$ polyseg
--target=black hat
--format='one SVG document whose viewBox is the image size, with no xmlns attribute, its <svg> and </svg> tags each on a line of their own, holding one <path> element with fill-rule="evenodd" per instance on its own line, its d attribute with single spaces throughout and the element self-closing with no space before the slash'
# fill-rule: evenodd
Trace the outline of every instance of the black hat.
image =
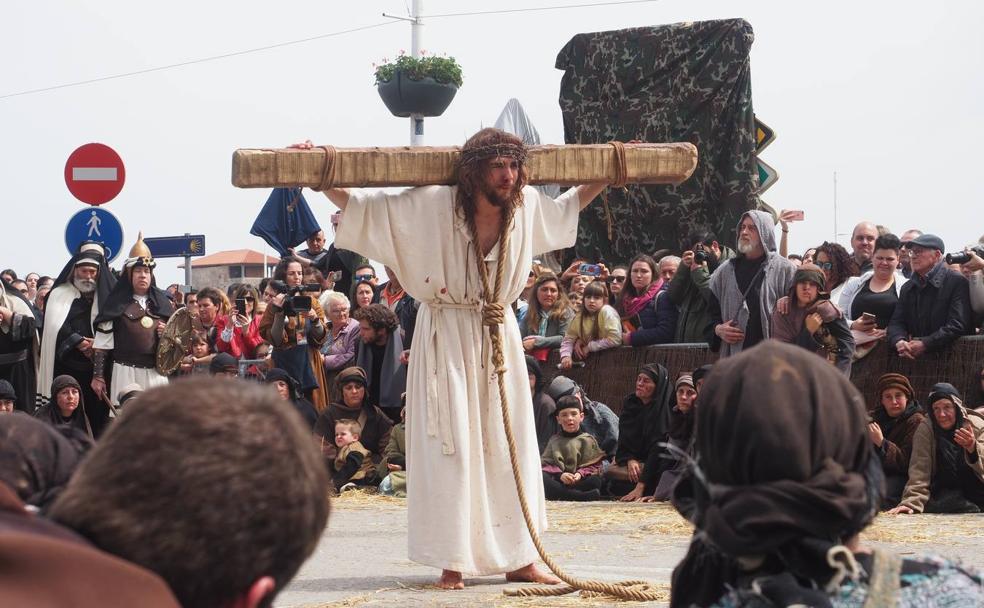
<svg viewBox="0 0 984 608">
<path fill-rule="evenodd" d="M 238 363 L 237 359 L 228 353 L 223 352 L 215 355 L 209 365 L 209 370 L 210 374 L 227 373 L 238 373 Z"/>
<path fill-rule="evenodd" d="M 61 375 L 53 378 L 51 389 L 51 395 L 53 399 L 56 397 L 59 392 L 68 387 L 73 387 L 81 393 L 81 388 L 79 382 L 73 377 L 69 375 Z"/>
<path fill-rule="evenodd" d="M 913 246 L 918 246 L 930 249 L 934 249 L 941 252 L 945 251 L 945 246 L 943 240 L 938 236 L 930 234 L 922 234 L 904 244 L 903 247 L 909 248 Z"/>
<path fill-rule="evenodd" d="M 17 398 L 16 393 L 12 385 L 9 381 L 0 378 L 0 399 L 9 400 L 16 400 Z"/>
<path fill-rule="evenodd" d="M 959 392 L 952 384 L 944 382 L 933 384 L 928 399 L 928 403 L 931 404 L 941 399 L 948 399 L 956 405 L 962 405 L 962 400 Z"/>
</svg>

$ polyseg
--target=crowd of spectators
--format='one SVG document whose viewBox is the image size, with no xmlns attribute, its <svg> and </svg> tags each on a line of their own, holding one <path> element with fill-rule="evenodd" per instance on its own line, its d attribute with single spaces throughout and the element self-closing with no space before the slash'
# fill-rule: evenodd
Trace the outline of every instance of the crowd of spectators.
<svg viewBox="0 0 984 608">
<path fill-rule="evenodd" d="M 741 216 L 733 249 L 707 229 L 688 236 L 680 252 L 639 253 L 626 264 L 609 266 L 604 260 L 577 259 L 556 271 L 533 260 L 525 291 L 512 307 L 524 348 L 545 494 L 549 500 L 649 502 L 675 500 L 676 487 L 702 456 L 698 430 L 705 380 L 715 376 L 718 391 L 708 399 L 717 407 L 723 382 L 710 363 L 673 377 L 661 363 L 641 364 L 617 411 L 591 397 L 565 372 L 613 349 L 706 342 L 724 361 L 764 342 L 794 344 L 796 370 L 810 378 L 826 377 L 828 366 L 845 383 L 853 364 L 884 342 L 892 356 L 913 359 L 949 348 L 958 337 L 979 333 L 984 315 L 984 250 L 978 244 L 950 257 L 941 237 L 910 229 L 899 237 L 868 221 L 857 224 L 848 248 L 827 241 L 798 254 L 785 251 L 792 216 L 750 211 Z M 172 377 L 175 389 L 153 389 L 163 402 L 200 400 L 210 377 L 237 376 L 252 381 L 221 385 L 249 402 L 286 403 L 320 455 L 320 469 L 327 492 L 362 487 L 401 497 L 406 493 L 406 383 L 418 304 L 388 267 L 384 283 L 366 260 L 338 251 L 330 259 L 348 264 L 342 272 L 328 265 L 321 233 L 308 240 L 308 248 L 283 259 L 272 276 L 258 283 L 186 290 L 175 284 L 163 292 L 175 308 L 188 310 L 194 325 L 188 350 Z M 20 488 L 20 500 L 101 543 L 104 531 L 86 528 L 92 510 L 79 503 L 101 487 L 91 472 L 58 503 L 75 467 L 92 455 L 92 471 L 107 459 L 120 459 L 119 444 L 100 451 L 102 437 L 120 411 L 148 403 L 151 388 L 135 382 L 113 391 L 113 399 L 89 390 L 98 299 L 106 296 L 95 287 L 106 267 L 80 251 L 57 279 L 31 272 L 21 281 L 13 270 L 4 270 L 0 302 L 0 419 L 24 438 L 42 433 L 57 464 L 44 487 Z M 984 366 L 977 365 L 971 392 L 962 396 L 951 378 L 943 378 L 922 396 L 903 373 L 880 376 L 862 434 L 886 481 L 876 507 L 895 513 L 978 513 L 984 510 Z M 81 314 L 70 299 L 57 305 L 70 308 L 63 324 L 45 324 L 45 309 L 63 284 L 76 285 L 76 294 L 101 293 Z M 123 538 L 114 552 L 166 577 L 165 569 L 135 549 L 140 538 Z M 259 581 L 269 595 L 283 582 L 264 582 L 265 565 L 231 591 L 237 597 Z M 559 359 L 559 374 L 545 382 L 543 365 Z M 310 520 L 306 546 L 293 548 L 294 561 L 312 549 Z M 54 355 L 54 371 L 29 364 Z M 234 426 L 244 431 L 252 413 L 231 413 L 245 418 Z M 15 508 L 0 494 L 0 514 Z M 171 588 L 192 597 L 200 592 L 172 584 Z M 326 512 L 305 515 L 323 523 Z M 29 430 L 24 419 L 47 430 Z M 121 430 L 112 441 L 128 440 Z M 155 418 L 144 424 L 168 426 Z"/>
<path fill-rule="evenodd" d="M 951 264 L 942 238 L 911 229 L 898 237 L 870 222 L 859 223 L 851 237 L 851 250 L 827 241 L 798 254 L 785 251 L 793 215 L 750 211 L 741 216 L 733 247 L 707 229 L 688 235 L 679 252 L 639 253 L 625 265 L 610 266 L 603 260 L 578 259 L 555 271 L 534 259 L 525 291 L 512 306 L 527 356 L 533 410 L 548 497 L 578 500 L 610 498 L 643 502 L 668 499 L 682 459 L 692 452 L 693 422 L 706 366 L 672 378 L 660 364 L 643 365 L 618 412 L 592 399 L 563 373 L 616 347 L 705 343 L 725 358 L 769 339 L 795 344 L 849 376 L 853 363 L 886 341 L 894 356 L 912 359 L 947 348 L 959 337 L 979 332 L 984 314 L 984 261 L 979 245 Z M 329 259 L 321 232 L 308 239 L 308 248 L 284 257 L 271 278 L 221 289 L 206 286 L 189 291 L 172 284 L 165 292 L 176 308 L 185 307 L 195 321 L 192 343 L 174 376 L 237 375 L 267 383 L 298 412 L 314 434 L 336 489 L 370 485 L 398 495 L 406 485 L 403 432 L 407 370 L 419 305 L 389 268 L 382 283 L 373 266 L 357 256 L 334 251 Z M 891 373 L 879 381 L 879 401 L 871 405 L 870 439 L 890 481 L 885 506 L 901 512 L 966 511 L 984 508 L 984 417 L 973 408 L 984 406 L 984 374 L 965 398 L 943 377 L 930 395 L 917 396 L 906 377 Z M 96 442 L 126 401 L 148 387 L 135 384 L 118 391 L 104 419 L 105 400 L 88 391 L 88 377 L 55 373 L 35 392 L 16 365 L 5 364 L 26 342 L 43 335 L 45 306 L 55 280 L 31 271 L 22 281 L 13 270 L 4 270 L 0 318 L 0 413 L 20 409 L 67 431 L 80 444 Z M 541 367 L 559 349 L 560 376 L 544 383 Z M 95 281 L 94 267 L 79 257 L 73 279 Z M 91 347 L 91 332 L 69 343 L 85 355 Z M 56 358 L 75 352 L 59 342 Z"/>
</svg>

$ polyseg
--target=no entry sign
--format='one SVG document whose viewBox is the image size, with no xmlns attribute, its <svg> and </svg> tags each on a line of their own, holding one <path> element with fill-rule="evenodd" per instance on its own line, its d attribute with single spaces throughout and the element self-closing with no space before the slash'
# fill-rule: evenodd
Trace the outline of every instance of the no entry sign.
<svg viewBox="0 0 984 608">
<path fill-rule="evenodd" d="M 77 148 L 69 157 L 66 163 L 64 173 L 66 185 L 73 196 L 85 203 L 96 206 L 106 203 L 116 197 L 122 189 L 125 181 L 125 170 L 121 157 L 111 148 L 101 143 L 90 143 Z"/>
</svg>

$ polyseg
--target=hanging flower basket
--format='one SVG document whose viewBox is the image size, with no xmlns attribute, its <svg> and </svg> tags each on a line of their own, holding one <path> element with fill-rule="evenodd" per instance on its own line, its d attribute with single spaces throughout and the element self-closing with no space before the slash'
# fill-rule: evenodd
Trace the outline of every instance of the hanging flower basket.
<svg viewBox="0 0 984 608">
<path fill-rule="evenodd" d="M 378 93 L 386 106 L 394 116 L 403 117 L 418 115 L 427 117 L 440 116 L 449 106 L 462 82 L 461 68 L 453 58 L 433 56 L 411 57 L 401 53 L 397 60 L 376 66 L 375 75 Z"/>
</svg>

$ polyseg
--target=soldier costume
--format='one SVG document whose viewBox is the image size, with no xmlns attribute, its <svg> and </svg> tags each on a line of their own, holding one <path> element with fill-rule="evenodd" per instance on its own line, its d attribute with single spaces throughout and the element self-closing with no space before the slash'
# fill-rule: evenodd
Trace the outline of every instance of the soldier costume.
<svg viewBox="0 0 984 608">
<path fill-rule="evenodd" d="M 112 356 L 112 388 L 107 391 L 110 400 L 116 405 L 121 388 L 136 383 L 145 390 L 167 383 L 168 379 L 155 369 L 159 324 L 165 323 L 174 311 L 173 305 L 165 292 L 157 287 L 152 275 L 150 285 L 146 295 L 134 294 L 132 277 L 135 267 L 146 267 L 152 270 L 156 265 L 149 249 L 143 241 L 141 233 L 124 264 L 123 275 L 109 295 L 96 320 L 96 334 L 94 346 L 93 369 L 94 378 L 105 379 L 108 360 Z"/>
</svg>

